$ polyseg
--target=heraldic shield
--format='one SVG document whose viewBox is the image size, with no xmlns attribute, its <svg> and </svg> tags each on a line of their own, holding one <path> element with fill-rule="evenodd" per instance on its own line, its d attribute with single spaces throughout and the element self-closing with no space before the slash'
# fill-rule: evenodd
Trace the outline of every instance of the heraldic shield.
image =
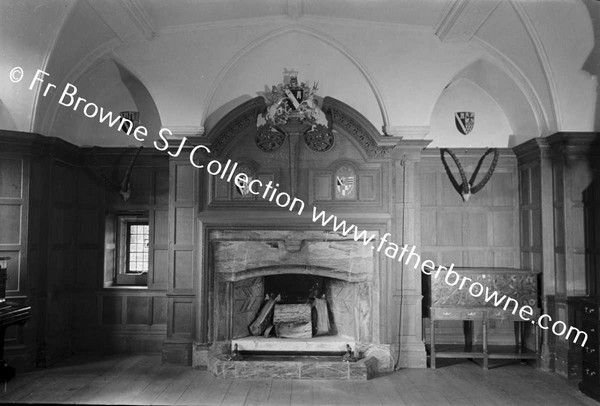
<svg viewBox="0 0 600 406">
<path fill-rule="evenodd" d="M 455 112 L 455 121 L 456 127 L 458 131 L 465 135 L 471 132 L 474 126 L 474 112 Z"/>
</svg>

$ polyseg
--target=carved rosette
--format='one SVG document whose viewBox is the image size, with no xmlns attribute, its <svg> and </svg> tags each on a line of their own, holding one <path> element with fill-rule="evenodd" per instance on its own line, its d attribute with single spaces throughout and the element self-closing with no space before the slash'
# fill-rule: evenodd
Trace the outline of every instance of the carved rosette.
<svg viewBox="0 0 600 406">
<path fill-rule="evenodd" d="M 327 127 L 321 125 L 317 125 L 312 129 L 305 133 L 304 137 L 307 147 L 316 152 L 324 152 L 328 151 L 333 147 L 334 143 L 334 137 Z"/>
<path fill-rule="evenodd" d="M 257 128 L 257 131 L 255 141 L 257 147 L 261 150 L 265 152 L 273 152 L 279 149 L 283 144 L 285 140 L 285 135 L 277 130 L 274 130 L 272 126 L 268 124 L 266 124 Z"/>
</svg>

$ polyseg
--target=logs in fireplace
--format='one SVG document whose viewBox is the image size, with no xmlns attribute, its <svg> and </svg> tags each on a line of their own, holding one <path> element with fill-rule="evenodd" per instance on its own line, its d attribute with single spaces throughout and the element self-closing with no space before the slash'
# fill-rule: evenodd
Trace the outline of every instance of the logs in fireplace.
<svg viewBox="0 0 600 406">
<path fill-rule="evenodd" d="M 316 285 L 311 288 L 309 298 L 302 303 L 283 303 L 282 295 L 267 295 L 263 304 L 255 320 L 250 324 L 249 329 L 250 333 L 254 336 L 264 336 L 266 339 L 274 334 L 279 338 L 310 338 L 317 335 L 327 335 L 331 332 L 327 301 L 324 293 L 320 297 L 312 297 L 312 295 L 320 293 L 319 285 Z"/>
</svg>

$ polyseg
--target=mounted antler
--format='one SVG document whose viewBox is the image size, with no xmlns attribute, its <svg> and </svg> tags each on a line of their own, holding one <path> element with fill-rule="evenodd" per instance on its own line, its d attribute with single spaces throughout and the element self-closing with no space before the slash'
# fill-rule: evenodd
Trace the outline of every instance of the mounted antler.
<svg viewBox="0 0 600 406">
<path fill-rule="evenodd" d="M 477 165 L 469 181 L 467 181 L 465 172 L 460 162 L 454 153 L 450 149 L 440 148 L 441 159 L 445 170 L 454 188 L 462 197 L 463 201 L 467 202 L 472 194 L 474 194 L 481 190 L 487 183 L 490 179 L 494 171 L 498 161 L 499 153 L 496 148 L 489 148 L 479 160 Z M 477 185 L 473 186 L 484 159 L 488 155 L 493 152 L 494 153 L 494 157 L 489 169 L 484 177 Z M 461 185 L 457 182 L 445 159 L 445 153 L 448 153 L 452 158 L 458 168 L 461 179 Z"/>
<path fill-rule="evenodd" d="M 145 147 L 140 146 L 137 150 L 130 163 L 126 171 L 123 179 L 119 185 L 113 181 L 103 172 L 99 163 L 98 162 L 93 149 L 91 154 L 94 162 L 93 163 L 100 177 L 114 190 L 120 193 L 125 203 L 129 200 L 131 194 L 130 183 L 130 178 L 133 167 L 137 158 L 141 151 Z"/>
</svg>

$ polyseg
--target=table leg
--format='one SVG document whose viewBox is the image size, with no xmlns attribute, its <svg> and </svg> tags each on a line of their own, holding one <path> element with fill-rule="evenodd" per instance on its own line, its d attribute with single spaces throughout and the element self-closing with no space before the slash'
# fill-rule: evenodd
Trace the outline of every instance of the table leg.
<svg viewBox="0 0 600 406">
<path fill-rule="evenodd" d="M 487 334 L 488 320 L 486 319 L 484 320 L 483 321 L 483 354 L 484 357 L 483 362 L 483 367 L 486 371 L 488 368 L 488 341 Z"/>
<path fill-rule="evenodd" d="M 465 342 L 465 352 L 471 352 L 472 350 L 473 340 L 474 330 L 473 325 L 473 321 L 465 320 L 463 320 L 463 327 Z"/>
<path fill-rule="evenodd" d="M 541 352 L 540 349 L 541 345 L 540 338 L 540 329 L 538 325 L 534 325 L 535 335 L 535 346 L 534 350 L 536 355 L 536 368 L 541 368 L 541 360 L 540 356 Z"/>
<path fill-rule="evenodd" d="M 431 337 L 430 350 L 430 367 L 433 369 L 437 368 L 436 367 L 435 352 L 435 321 L 432 317 L 431 321 L 430 332 Z"/>
<path fill-rule="evenodd" d="M 522 322 L 518 321 L 514 321 L 514 325 L 515 345 L 517 350 L 519 354 L 521 353 L 522 343 L 523 334 L 522 333 Z"/>
</svg>

